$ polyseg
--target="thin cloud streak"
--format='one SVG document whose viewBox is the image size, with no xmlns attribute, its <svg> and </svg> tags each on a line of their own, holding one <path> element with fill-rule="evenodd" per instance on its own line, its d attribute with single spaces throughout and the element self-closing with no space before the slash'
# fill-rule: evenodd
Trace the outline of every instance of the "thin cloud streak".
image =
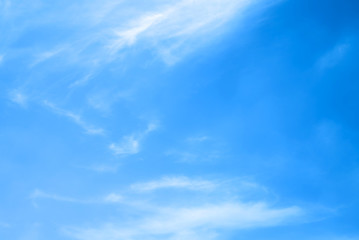
<svg viewBox="0 0 359 240">
<path fill-rule="evenodd" d="M 117 144 L 115 143 L 110 144 L 109 149 L 112 150 L 115 155 L 130 155 L 137 154 L 139 151 L 139 140 L 133 136 L 125 136 L 121 141 L 121 142 Z"/>
<path fill-rule="evenodd" d="M 126 211 L 132 212 L 136 215 L 127 221 L 120 217 L 118 222 L 112 217 L 110 222 L 103 221 L 100 225 L 96 223 L 96 227 L 63 227 L 64 234 L 74 239 L 83 240 L 119 240 L 128 239 L 135 240 L 170 239 L 177 240 L 185 238 L 186 240 L 210 239 L 216 240 L 221 239 L 220 232 L 224 230 L 230 230 L 253 229 L 285 225 L 301 220 L 306 214 L 305 210 L 298 206 L 280 207 L 271 206 L 268 202 L 251 200 L 245 201 L 239 200 L 232 188 L 238 186 L 231 181 L 224 183 L 208 180 L 199 180 L 186 177 L 166 177 L 159 180 L 133 184 L 129 188 L 126 196 L 115 193 L 110 193 L 104 198 L 106 203 L 118 203 L 125 204 Z M 185 189 L 197 193 L 180 191 L 185 201 L 171 197 L 171 191 L 179 191 Z M 164 191 L 158 196 L 154 198 L 153 192 L 160 189 Z M 257 191 L 256 187 L 250 186 L 251 191 Z M 223 198 L 223 192 L 230 195 Z M 151 200 L 147 200 L 146 196 L 152 196 Z M 209 196 L 207 190 L 212 191 Z M 142 195 L 133 194 L 133 191 Z"/>
<path fill-rule="evenodd" d="M 4 222 L 0 222 L 0 228 L 9 228 L 12 226 L 9 224 Z"/>
<path fill-rule="evenodd" d="M 104 202 L 111 203 L 117 203 L 122 202 L 123 198 L 122 195 L 120 195 L 115 193 L 111 193 L 109 194 L 105 197 L 104 198 Z"/>
<path fill-rule="evenodd" d="M 42 191 L 38 189 L 36 189 L 30 196 L 30 198 L 34 200 L 39 199 L 48 199 L 61 202 L 79 203 L 83 203 L 83 201 L 73 198 L 61 196 L 54 194 L 50 194 Z"/>
<path fill-rule="evenodd" d="M 27 106 L 28 98 L 25 94 L 18 90 L 13 90 L 9 92 L 9 99 L 13 102 L 23 107 L 25 107 Z"/>
<path fill-rule="evenodd" d="M 143 139 L 150 133 L 156 130 L 157 129 L 157 125 L 152 123 L 150 123 L 146 129 L 146 130 L 138 134 L 134 134 L 126 136 L 125 135 L 119 143 L 112 143 L 109 145 L 109 149 L 116 155 L 123 156 L 132 155 L 136 154 L 140 152 L 140 144 Z"/>
<path fill-rule="evenodd" d="M 133 239 L 131 240 L 144 239 L 178 239 L 186 233 L 190 233 L 192 239 L 200 239 L 201 236 L 217 236 L 216 231 L 227 229 L 243 229 L 276 226 L 286 224 L 303 214 L 303 210 L 297 207 L 281 208 L 271 208 L 264 203 L 243 204 L 241 203 L 220 203 L 220 204 L 186 208 L 162 208 L 151 215 L 145 215 L 142 219 L 127 226 L 122 226 L 125 224 L 116 224 L 110 223 L 98 228 L 67 228 L 63 231 L 72 238 L 80 240 L 100 240 L 105 239 L 112 240 Z M 213 237 L 213 239 L 221 239 L 218 237 Z"/>
<path fill-rule="evenodd" d="M 336 65 L 342 60 L 350 49 L 350 44 L 344 43 L 336 45 L 333 49 L 332 49 L 323 55 L 319 60 L 317 64 L 319 69 L 322 70 L 323 70 L 334 67 Z"/>
<path fill-rule="evenodd" d="M 159 180 L 142 183 L 139 183 L 131 185 L 131 189 L 135 191 L 142 192 L 148 192 L 157 190 L 162 189 L 166 189 L 175 188 L 179 189 L 181 188 L 196 191 L 206 191 L 215 189 L 217 186 L 217 184 L 211 181 L 190 179 L 186 177 L 165 177 Z"/>
<path fill-rule="evenodd" d="M 111 193 L 104 196 L 94 198 L 90 198 L 82 199 L 64 196 L 45 192 L 38 189 L 36 189 L 31 193 L 29 198 L 35 201 L 36 200 L 45 199 L 53 201 L 69 203 L 80 204 L 101 204 L 118 203 L 122 203 L 123 198 L 122 195 L 117 194 L 115 193 Z"/>
<path fill-rule="evenodd" d="M 116 173 L 118 169 L 119 166 L 118 165 L 108 164 L 92 164 L 94 165 L 84 166 L 74 166 L 74 167 L 88 170 L 100 173 Z"/>
<path fill-rule="evenodd" d="M 69 59 L 64 61 L 82 65 L 88 64 L 95 68 L 113 61 L 130 50 L 132 46 L 138 45 L 144 50 L 150 49 L 166 63 L 170 65 L 174 64 L 212 38 L 217 36 L 222 32 L 217 30 L 236 17 L 244 17 L 247 9 L 259 3 L 268 3 L 276 0 L 184 0 L 178 1 L 169 0 L 160 2 L 153 1 L 149 10 L 140 9 L 135 11 L 124 1 L 112 2 L 96 2 L 86 11 L 70 5 L 65 15 L 70 17 L 64 19 L 60 18 L 63 24 L 70 28 L 75 24 L 79 24 L 84 29 L 91 29 L 91 31 L 84 30 L 79 32 L 69 33 L 69 40 L 61 42 L 52 48 L 35 53 L 36 58 L 30 66 L 34 66 L 61 54 Z M 130 16 L 126 11 L 134 11 Z M 80 20 L 85 18 L 87 21 Z"/>
<path fill-rule="evenodd" d="M 34 61 L 30 66 L 31 67 L 33 67 L 37 65 L 54 57 L 58 55 L 66 49 L 65 47 L 58 47 L 52 50 L 43 52 L 37 55 L 35 60 Z"/>
<path fill-rule="evenodd" d="M 241 13 L 250 6 L 257 2 L 253 0 L 200 0 L 196 1 L 188 0 L 184 0 L 174 4 L 170 7 L 164 7 L 163 10 L 144 13 L 136 19 L 130 20 L 127 27 L 121 27 L 114 30 L 114 38 L 107 47 L 112 54 L 118 52 L 143 40 L 152 45 L 159 53 L 165 62 L 169 64 L 173 64 L 181 58 L 181 55 L 192 51 L 196 46 L 195 42 L 202 41 L 204 36 L 208 37 L 213 32 L 231 19 L 236 15 Z"/>
<path fill-rule="evenodd" d="M 45 106 L 49 107 L 51 110 L 57 114 L 64 116 L 68 118 L 85 130 L 87 134 L 94 135 L 104 135 L 105 133 L 104 129 L 95 127 L 89 124 L 83 120 L 81 116 L 69 111 L 59 108 L 52 103 L 46 100 L 43 102 Z"/>
</svg>

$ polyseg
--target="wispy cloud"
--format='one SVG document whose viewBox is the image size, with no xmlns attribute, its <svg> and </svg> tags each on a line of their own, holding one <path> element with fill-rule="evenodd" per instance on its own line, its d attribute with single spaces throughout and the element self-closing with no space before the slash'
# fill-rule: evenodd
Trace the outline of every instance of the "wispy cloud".
<svg viewBox="0 0 359 240">
<path fill-rule="evenodd" d="M 184 163 L 207 162 L 212 162 L 225 157 L 226 153 L 223 148 L 224 144 L 212 137 L 203 135 L 204 136 L 191 136 L 187 138 L 182 141 L 182 146 L 170 149 L 164 152 L 165 155 L 175 159 L 176 161 Z"/>
<path fill-rule="evenodd" d="M 265 201 L 252 199 L 247 201 L 239 200 L 232 188 L 238 184 L 230 185 L 215 181 L 194 179 L 183 177 L 166 177 L 158 180 L 141 183 L 132 184 L 127 195 L 112 193 L 108 194 L 104 199 L 106 203 L 122 203 L 127 212 L 136 213 L 130 219 L 124 220 L 122 216 L 120 221 L 112 220 L 108 222 L 104 221 L 101 227 L 90 227 L 65 227 L 63 232 L 74 239 L 85 240 L 100 240 L 104 239 L 115 240 L 129 239 L 133 240 L 168 239 L 178 240 L 183 239 L 193 240 L 204 239 L 222 239 L 220 232 L 226 231 L 286 225 L 298 221 L 306 215 L 305 209 L 297 206 L 281 207 L 272 206 Z M 184 199 L 172 198 L 173 191 L 186 189 L 192 192 L 186 192 L 180 191 Z M 151 193 L 162 188 L 163 192 L 156 197 Z M 221 196 L 225 191 L 228 195 L 225 197 Z M 142 195 L 132 195 L 134 191 Z M 145 197 L 149 195 L 153 196 L 149 200 Z M 256 191 L 257 184 L 252 190 Z M 206 191 L 211 189 L 211 194 Z"/>
<path fill-rule="evenodd" d="M 131 185 L 131 189 L 142 192 L 158 190 L 158 189 L 169 188 L 183 188 L 185 189 L 201 191 L 206 190 L 212 190 L 217 187 L 217 184 L 211 181 L 194 179 L 191 179 L 187 177 L 182 176 L 180 177 L 165 177 L 159 180 L 142 183 L 139 183 Z"/>
<path fill-rule="evenodd" d="M 71 203 L 80 204 L 85 204 L 89 205 L 94 204 L 101 204 L 118 203 L 122 202 L 123 198 L 121 194 L 111 193 L 104 196 L 89 198 L 82 198 L 84 199 L 70 197 L 56 194 L 50 193 L 45 192 L 38 189 L 35 189 L 30 195 L 30 199 L 34 200 L 32 201 L 43 199 L 59 202 Z"/>
<path fill-rule="evenodd" d="M 64 47 L 57 47 L 57 48 L 47 51 L 42 52 L 36 55 L 35 59 L 31 65 L 29 66 L 32 67 L 33 67 L 43 62 L 56 56 L 62 52 L 67 48 Z"/>
<path fill-rule="evenodd" d="M 320 70 L 325 70 L 323 69 L 331 68 L 338 64 L 344 57 L 349 50 L 350 48 L 350 44 L 345 43 L 341 43 L 337 45 L 332 49 L 323 55 L 319 60 L 317 64 Z"/>
<path fill-rule="evenodd" d="M 65 110 L 60 108 L 56 106 L 52 103 L 48 101 L 43 101 L 44 105 L 48 107 L 54 112 L 57 114 L 64 116 L 68 118 L 85 130 L 86 133 L 92 135 L 104 135 L 105 133 L 104 129 L 95 127 L 89 124 L 83 120 L 81 116 L 70 111 Z"/>
<path fill-rule="evenodd" d="M 38 189 L 36 189 L 31 193 L 30 198 L 34 200 L 39 199 L 48 199 L 56 201 L 65 202 L 77 203 L 81 203 L 84 201 L 81 201 L 81 200 L 69 197 L 66 197 L 54 194 L 50 194 L 42 191 Z"/>
<path fill-rule="evenodd" d="M 199 0 L 195 1 L 189 0 L 184 0 L 177 2 L 172 1 L 168 3 L 172 6 L 159 7 L 161 10 L 150 12 L 144 12 L 139 17 L 129 21 L 126 26 L 114 28 L 114 38 L 107 47 L 113 52 L 117 52 L 140 41 L 146 41 L 158 50 L 163 59 L 170 64 L 176 62 L 185 52 L 190 52 L 196 47 L 198 43 L 204 41 L 203 37 L 213 33 L 217 29 L 227 22 L 237 14 L 241 13 L 248 7 L 258 1 L 250 0 Z"/>
<path fill-rule="evenodd" d="M 0 228 L 9 228 L 12 226 L 9 224 L 4 222 L 0 222 Z"/>
<path fill-rule="evenodd" d="M 104 197 L 104 202 L 111 203 L 115 203 L 122 202 L 123 198 L 122 195 L 120 195 L 115 193 L 112 193 L 108 194 L 108 195 Z"/>
<path fill-rule="evenodd" d="M 219 239 L 217 231 L 219 230 L 240 229 L 266 227 L 286 224 L 297 217 L 301 216 L 303 212 L 300 208 L 296 207 L 280 208 L 273 208 L 264 203 L 256 203 L 246 204 L 229 202 L 204 206 L 185 208 L 160 208 L 154 213 L 143 216 L 143 218 L 126 226 L 126 224 L 105 224 L 103 227 L 82 229 L 83 228 L 66 228 L 64 232 L 75 239 L 84 240 L 98 240 L 107 239 L 114 240 L 131 239 L 135 240 L 140 239 L 181 239 L 184 237 L 189 240 L 201 239 L 205 236 L 213 236 L 209 239 Z"/>
<path fill-rule="evenodd" d="M 84 169 L 89 170 L 100 173 L 116 173 L 118 169 L 118 165 L 110 164 L 111 163 L 107 164 L 94 164 L 87 166 L 75 166 L 75 167 Z"/>
<path fill-rule="evenodd" d="M 206 136 L 197 136 L 195 137 L 191 137 L 187 138 L 187 141 L 190 143 L 198 143 L 210 140 L 210 137 Z"/>
<path fill-rule="evenodd" d="M 69 88 L 74 88 L 86 85 L 93 76 L 93 74 L 89 73 L 91 74 L 88 74 L 85 76 L 75 81 L 69 85 Z"/>
<path fill-rule="evenodd" d="M 1 17 L 2 16 L 7 16 L 11 6 L 11 0 L 1 0 L 0 3 L 0 14 L 1 12 L 0 19 Z"/>
<path fill-rule="evenodd" d="M 25 107 L 26 106 L 28 101 L 28 97 L 22 92 L 19 90 L 13 90 L 9 92 L 9 99 L 13 102 L 23 107 Z"/>
<path fill-rule="evenodd" d="M 130 135 L 132 136 L 126 136 L 118 143 L 113 143 L 109 145 L 110 150 L 112 150 L 115 155 L 128 155 L 137 154 L 139 151 L 139 138 L 134 137 L 136 136 Z"/>
<path fill-rule="evenodd" d="M 67 17 L 57 16 L 64 26 L 71 28 L 75 24 L 83 27 L 81 32 L 69 32 L 69 39 L 59 43 L 49 50 L 40 50 L 32 64 L 33 67 L 38 64 L 61 54 L 68 56 L 70 62 L 75 60 L 82 64 L 87 63 L 91 65 L 105 64 L 115 59 L 135 45 L 146 51 L 149 49 L 159 55 L 162 60 L 169 64 L 173 64 L 189 53 L 193 51 L 221 33 L 225 24 L 236 17 L 244 17 L 246 9 L 260 2 L 270 2 L 271 0 L 184 0 L 177 1 L 172 0 L 164 1 L 148 1 L 145 9 L 140 6 L 135 8 L 126 1 L 96 1 L 87 5 L 85 9 L 75 5 L 70 5 L 64 10 Z"/>
<path fill-rule="evenodd" d="M 157 128 L 157 124 L 150 123 L 146 129 L 146 130 L 140 133 L 124 136 L 120 142 L 118 143 L 112 143 L 109 145 L 109 149 L 112 150 L 115 155 L 123 156 L 136 154 L 139 153 L 140 149 L 140 143 L 148 134 L 152 132 Z"/>
</svg>

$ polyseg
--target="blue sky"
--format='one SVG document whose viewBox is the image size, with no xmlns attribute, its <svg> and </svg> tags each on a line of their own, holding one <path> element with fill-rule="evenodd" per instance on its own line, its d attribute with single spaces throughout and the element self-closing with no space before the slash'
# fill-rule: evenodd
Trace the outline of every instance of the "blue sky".
<svg viewBox="0 0 359 240">
<path fill-rule="evenodd" d="M 0 238 L 22 240 L 230 240 L 234 239 L 277 240 L 359 240 L 359 118 L 358 109 L 359 5 L 358 1 L 320 0 L 141 0 L 137 1 L 119 0 L 86 1 L 0 0 Z"/>
</svg>

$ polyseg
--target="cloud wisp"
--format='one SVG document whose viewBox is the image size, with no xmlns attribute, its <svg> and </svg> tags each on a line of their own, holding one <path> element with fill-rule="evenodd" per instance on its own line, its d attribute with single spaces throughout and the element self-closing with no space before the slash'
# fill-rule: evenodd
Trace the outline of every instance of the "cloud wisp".
<svg viewBox="0 0 359 240">
<path fill-rule="evenodd" d="M 55 113 L 59 115 L 64 116 L 71 120 L 79 126 L 84 129 L 87 134 L 92 135 L 104 135 L 105 133 L 104 129 L 96 127 L 93 126 L 84 121 L 80 115 L 74 113 L 60 108 L 56 106 L 52 103 L 48 101 L 43 101 L 44 105 L 48 107 L 50 109 Z"/>
<path fill-rule="evenodd" d="M 58 15 L 58 20 L 69 29 L 68 37 L 48 48 L 34 53 L 35 59 L 30 66 L 34 66 L 56 56 L 68 58 L 66 62 L 77 63 L 81 65 L 87 63 L 93 67 L 110 62 L 127 52 L 131 52 L 131 48 L 136 45 L 144 51 L 151 50 L 166 63 L 171 65 L 179 61 L 186 55 L 222 33 L 228 23 L 235 18 L 244 18 L 246 11 L 260 3 L 267 3 L 275 0 L 183 0 L 177 1 L 173 0 L 159 1 L 151 0 L 145 9 L 124 1 L 95 1 L 87 6 L 85 10 L 74 4 L 64 9 L 67 18 Z M 76 26 L 81 26 L 81 30 L 73 32 L 69 30 Z M 31 24 L 38 24 L 42 20 L 36 19 Z M 49 7 L 48 12 L 55 11 Z M 52 17 L 51 20 L 56 22 Z M 46 15 L 41 17 L 49 17 Z"/>
<path fill-rule="evenodd" d="M 199 42 L 201 42 L 217 29 L 222 26 L 230 20 L 236 15 L 240 14 L 257 1 L 251 0 L 199 0 L 195 1 L 189 0 L 183 0 L 178 2 L 168 1 L 168 5 L 157 7 L 161 10 L 141 13 L 137 18 L 128 21 L 125 27 L 113 27 L 114 38 L 108 46 L 109 50 L 113 53 L 115 53 L 142 41 L 146 41 L 146 45 L 150 44 L 157 50 L 164 61 L 169 64 L 172 64 L 179 60 L 182 56 L 196 48 Z"/>
<path fill-rule="evenodd" d="M 116 143 L 110 143 L 109 148 L 115 155 L 120 156 L 125 156 L 132 155 L 136 154 L 140 152 L 140 145 L 142 140 L 150 133 L 156 130 L 158 126 L 152 123 L 150 124 L 149 124 L 146 130 L 142 132 L 141 133 L 124 136 L 120 142 Z"/>
<path fill-rule="evenodd" d="M 300 216 L 302 213 L 301 209 L 297 207 L 281 208 L 271 208 L 265 204 L 261 203 L 250 204 L 230 203 L 222 203 L 224 204 L 211 205 L 188 208 L 163 208 L 153 215 L 145 217 L 139 221 L 133 223 L 126 227 L 116 224 L 106 224 L 99 228 L 90 229 L 70 228 L 65 229 L 65 233 L 78 240 L 96 240 L 107 239 L 111 240 L 134 239 L 132 240 L 142 239 L 146 240 L 153 239 L 183 239 L 184 235 L 189 240 L 201 239 L 204 237 L 213 236 L 209 239 L 219 239 L 217 230 L 243 229 L 265 227 L 276 226 L 284 224 L 290 219 Z"/>
<path fill-rule="evenodd" d="M 12 102 L 17 104 L 23 107 L 26 107 L 28 102 L 28 98 L 25 94 L 18 90 L 13 90 L 9 92 L 9 98 Z"/>
<path fill-rule="evenodd" d="M 320 70 L 324 70 L 330 68 L 331 68 L 340 63 L 340 62 L 345 56 L 350 49 L 350 44 L 344 43 L 342 43 L 335 46 L 335 47 L 323 55 L 318 61 L 317 65 Z"/>
<path fill-rule="evenodd" d="M 217 186 L 217 184 L 212 181 L 202 180 L 194 180 L 187 177 L 182 176 L 178 177 L 164 177 L 163 178 L 159 180 L 142 183 L 139 183 L 131 185 L 131 189 L 135 191 L 142 192 L 148 192 L 157 190 L 162 189 L 168 189 L 173 188 L 180 189 L 184 189 L 196 191 L 205 191 L 214 190 Z"/>
<path fill-rule="evenodd" d="M 123 196 L 119 194 L 115 193 L 110 193 L 104 196 L 102 196 L 94 198 L 83 198 L 85 199 L 76 198 L 49 193 L 43 191 L 38 189 L 35 189 L 30 195 L 30 199 L 34 201 L 42 199 L 59 202 L 65 203 L 84 204 L 88 205 L 99 204 L 121 203 L 123 203 Z"/>
<path fill-rule="evenodd" d="M 78 203 L 84 203 L 84 201 L 77 199 L 69 197 L 66 197 L 54 194 L 50 194 L 42 191 L 38 189 L 37 189 L 33 191 L 30 196 L 30 199 L 34 200 L 41 199 L 48 199 L 61 202 Z"/>
<path fill-rule="evenodd" d="M 10 228 L 11 226 L 11 225 L 5 222 L 0 222 L 0 228 Z"/>
<path fill-rule="evenodd" d="M 145 240 L 156 239 L 169 239 L 177 240 L 181 239 L 196 240 L 205 238 L 208 239 L 221 239 L 220 232 L 225 231 L 260 228 L 284 225 L 294 222 L 305 215 L 305 210 L 297 206 L 283 207 L 275 207 L 262 200 L 240 201 L 234 196 L 227 198 L 218 197 L 225 186 L 220 184 L 216 181 L 194 179 L 186 177 L 174 177 L 170 178 L 165 178 L 145 183 L 139 183 L 130 185 L 130 190 L 141 194 L 135 196 L 128 195 L 126 201 L 122 201 L 124 196 L 112 193 L 105 198 L 107 202 L 126 204 L 126 210 L 132 209 L 136 217 L 132 217 L 128 220 L 104 222 L 96 227 L 65 227 L 62 232 L 74 239 L 83 240 L 99 240 L 103 239 L 116 240 L 130 239 L 133 240 L 141 239 Z M 168 192 L 159 195 L 160 201 L 152 199 L 151 201 L 138 199 L 145 199 L 146 195 L 160 189 Z M 181 192 L 186 201 L 177 201 L 168 190 L 186 190 Z M 202 191 L 210 189 L 213 195 L 209 195 Z M 197 198 L 198 194 L 205 196 L 205 198 Z M 190 193 L 194 191 L 196 194 Z"/>
</svg>

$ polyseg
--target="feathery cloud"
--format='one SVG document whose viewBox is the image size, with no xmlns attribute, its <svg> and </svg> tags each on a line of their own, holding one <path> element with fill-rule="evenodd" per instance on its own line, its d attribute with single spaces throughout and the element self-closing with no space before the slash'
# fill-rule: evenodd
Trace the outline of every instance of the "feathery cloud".
<svg viewBox="0 0 359 240">
<path fill-rule="evenodd" d="M 34 61 L 30 66 L 31 67 L 33 67 L 43 62 L 56 56 L 62 52 L 67 48 L 64 47 L 57 47 L 57 48 L 37 54 L 37 55 Z"/>
<path fill-rule="evenodd" d="M 218 230 L 241 229 L 254 228 L 276 226 L 286 224 L 297 217 L 301 216 L 303 213 L 301 209 L 297 207 L 279 208 L 272 208 L 264 203 L 254 203 L 246 204 L 229 202 L 202 206 L 186 208 L 160 208 L 154 213 L 144 216 L 139 220 L 130 224 L 107 224 L 98 228 L 67 228 L 64 230 L 66 234 L 75 239 L 82 240 L 100 240 L 104 239 L 113 240 L 131 239 L 134 240 L 141 239 L 145 240 L 154 239 L 180 239 L 184 236 L 187 236 L 189 240 L 200 239 L 204 236 L 212 236 L 212 239 L 221 239 L 216 235 Z"/>
<path fill-rule="evenodd" d="M 39 199 L 48 199 L 56 201 L 64 202 L 79 203 L 83 202 L 83 201 L 73 198 L 61 196 L 54 194 L 50 194 L 42 191 L 38 189 L 37 189 L 33 191 L 33 192 L 30 196 L 30 198 L 34 200 Z"/>
<path fill-rule="evenodd" d="M 192 179 L 187 177 L 167 177 L 159 180 L 129 185 L 131 191 L 127 193 L 125 202 L 124 195 L 110 193 L 104 198 L 106 203 L 119 203 L 124 204 L 125 210 L 136 214 L 126 221 L 121 216 L 121 221 L 112 220 L 108 223 L 104 220 L 102 226 L 92 227 L 64 227 L 64 233 L 74 239 L 83 240 L 99 240 L 103 239 L 116 240 L 129 239 L 133 240 L 168 239 L 201 239 L 221 239 L 220 232 L 225 231 L 286 225 L 298 220 L 305 216 L 305 210 L 297 206 L 283 207 L 275 207 L 262 200 L 251 199 L 247 201 L 239 200 L 231 188 L 238 185 L 224 184 L 216 181 Z M 173 191 L 183 189 L 191 191 L 187 193 L 181 192 L 183 199 L 171 198 Z M 156 197 L 152 195 L 152 191 L 163 189 L 162 193 Z M 132 195 L 132 191 L 141 193 L 141 195 Z M 230 195 L 225 197 L 221 196 L 225 192 Z M 145 198 L 151 195 L 151 201 Z M 257 191 L 257 184 L 252 190 Z M 207 190 L 212 190 L 209 195 Z"/>
<path fill-rule="evenodd" d="M 120 195 L 115 193 L 112 193 L 108 194 L 106 197 L 105 195 L 104 201 L 108 203 L 117 203 L 122 201 L 123 199 L 124 198 Z"/>
<path fill-rule="evenodd" d="M 177 2 L 168 2 L 170 6 L 165 6 L 159 7 L 160 10 L 142 13 L 135 19 L 130 21 L 122 27 L 114 27 L 114 36 L 108 47 L 113 54 L 140 41 L 145 41 L 157 49 L 164 61 L 170 64 L 174 63 L 184 55 L 200 45 L 198 43 L 208 39 L 208 35 L 213 34 L 215 30 L 222 26 L 236 15 L 241 13 L 257 1 L 251 0 L 184 0 Z"/>
<path fill-rule="evenodd" d="M 129 155 L 133 155 L 139 153 L 140 149 L 140 142 L 150 133 L 157 129 L 157 125 L 153 123 L 151 123 L 147 126 L 146 130 L 138 134 L 133 134 L 128 136 L 124 136 L 120 142 L 118 143 L 112 143 L 109 145 L 109 149 L 112 150 L 115 155 L 124 156 Z"/>
<path fill-rule="evenodd" d="M 350 45 L 346 43 L 342 43 L 337 45 L 332 49 L 326 53 L 319 59 L 318 63 L 317 63 L 320 70 L 325 70 L 323 69 L 331 68 L 338 64 L 344 57 L 350 48 Z"/>
<path fill-rule="evenodd" d="M 64 116 L 68 118 L 85 130 L 86 133 L 92 135 L 104 135 L 105 132 L 104 129 L 95 127 L 91 125 L 84 121 L 80 115 L 74 113 L 60 108 L 56 106 L 52 103 L 48 101 L 43 101 L 44 105 L 48 107 L 54 112 L 57 114 Z"/>
<path fill-rule="evenodd" d="M 12 226 L 9 224 L 4 222 L 0 222 L 0 227 L 3 228 L 9 228 Z"/>
<path fill-rule="evenodd" d="M 191 179 L 183 176 L 181 177 L 164 177 L 161 179 L 156 181 L 152 181 L 143 183 L 139 183 L 131 185 L 131 189 L 141 192 L 153 191 L 165 188 L 181 188 L 190 190 L 201 191 L 212 190 L 217 187 L 217 184 L 211 181 L 203 180 L 197 180 Z"/>
<path fill-rule="evenodd" d="M 23 107 L 27 106 L 28 98 L 25 94 L 18 90 L 13 90 L 9 92 L 9 97 L 11 101 Z"/>
<path fill-rule="evenodd" d="M 121 141 L 121 142 L 117 144 L 113 143 L 109 145 L 110 150 L 112 150 L 115 155 L 128 155 L 137 154 L 139 151 L 139 139 L 138 139 L 133 136 L 125 136 Z"/>
</svg>

